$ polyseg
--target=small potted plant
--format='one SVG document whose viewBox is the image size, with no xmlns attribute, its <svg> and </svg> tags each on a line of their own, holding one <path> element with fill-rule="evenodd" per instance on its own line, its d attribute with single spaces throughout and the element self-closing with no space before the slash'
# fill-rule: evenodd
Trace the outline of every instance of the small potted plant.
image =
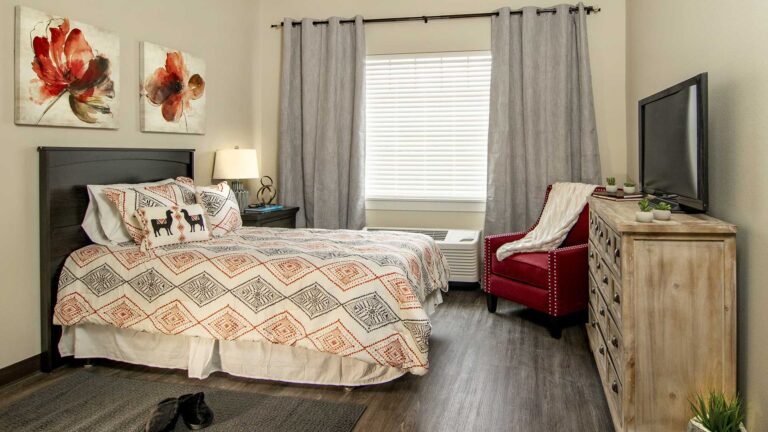
<svg viewBox="0 0 768 432">
<path fill-rule="evenodd" d="M 648 199 L 643 199 L 637 203 L 641 211 L 636 212 L 636 220 L 639 222 L 652 222 L 654 217 L 652 212 L 653 206 Z"/>
<path fill-rule="evenodd" d="M 652 212 L 654 219 L 662 221 L 667 221 L 671 219 L 671 205 L 665 202 L 661 202 L 656 205 Z"/>
<path fill-rule="evenodd" d="M 618 189 L 616 182 L 615 177 L 607 177 L 606 180 L 606 191 L 610 193 L 616 193 Z"/>
<path fill-rule="evenodd" d="M 623 190 L 625 194 L 634 194 L 636 191 L 636 185 L 631 179 L 627 179 L 624 183 L 624 185 Z"/>
<path fill-rule="evenodd" d="M 722 392 L 711 392 L 706 399 L 701 395 L 697 394 L 694 401 L 690 402 L 692 412 L 694 416 L 689 422 L 687 432 L 746 432 L 745 426 L 743 425 L 744 417 L 743 405 L 738 396 L 731 399 L 727 398 Z"/>
</svg>

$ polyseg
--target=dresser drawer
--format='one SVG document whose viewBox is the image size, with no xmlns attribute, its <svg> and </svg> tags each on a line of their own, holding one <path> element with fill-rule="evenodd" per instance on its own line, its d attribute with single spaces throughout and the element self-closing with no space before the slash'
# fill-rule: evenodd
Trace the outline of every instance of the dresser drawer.
<svg viewBox="0 0 768 432">
<path fill-rule="evenodd" d="M 598 291 L 596 308 L 595 310 L 597 317 L 598 324 L 601 329 L 601 333 L 605 336 L 608 323 L 610 319 L 607 305 L 599 290 Z"/>
<path fill-rule="evenodd" d="M 605 261 L 601 258 L 599 262 L 596 265 L 595 280 L 599 290 L 607 303 L 612 298 L 614 282 L 615 280 L 608 267 Z"/>
<path fill-rule="evenodd" d="M 597 309 L 600 305 L 600 294 L 598 290 L 597 283 L 594 277 L 590 272 L 588 284 L 589 282 L 589 303 L 597 312 Z"/>
<path fill-rule="evenodd" d="M 595 245 L 590 237 L 588 244 L 588 267 L 592 273 L 596 269 L 597 265 L 600 261 L 600 256 Z"/>
<path fill-rule="evenodd" d="M 613 360 L 615 369 L 618 373 L 619 381 L 623 379 L 624 350 L 622 336 L 620 331 L 613 319 L 608 318 L 606 321 L 608 325 L 602 329 L 606 345 L 608 349 L 610 357 Z"/>
<path fill-rule="evenodd" d="M 623 416 L 622 403 L 623 387 L 621 381 L 618 376 L 616 369 L 614 368 L 610 358 L 606 358 L 606 372 L 605 376 L 606 392 L 609 405 L 613 408 L 614 416 L 614 420 L 618 420 L 619 426 L 623 426 Z"/>
<path fill-rule="evenodd" d="M 596 314 L 596 311 L 590 308 L 590 316 L 588 326 L 588 334 L 590 345 L 596 364 L 597 369 L 600 371 L 601 376 L 605 376 L 606 365 L 608 361 L 608 350 L 601 332 L 598 318 Z"/>
</svg>

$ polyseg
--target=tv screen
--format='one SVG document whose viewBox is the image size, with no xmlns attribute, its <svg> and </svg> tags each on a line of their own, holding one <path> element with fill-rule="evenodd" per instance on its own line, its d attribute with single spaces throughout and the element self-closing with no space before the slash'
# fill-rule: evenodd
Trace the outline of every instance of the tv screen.
<svg viewBox="0 0 768 432">
<path fill-rule="evenodd" d="M 689 209 L 702 211 L 706 209 L 706 74 L 702 74 L 645 99 L 640 102 L 640 134 L 641 180 L 643 191 L 674 201 Z"/>
</svg>

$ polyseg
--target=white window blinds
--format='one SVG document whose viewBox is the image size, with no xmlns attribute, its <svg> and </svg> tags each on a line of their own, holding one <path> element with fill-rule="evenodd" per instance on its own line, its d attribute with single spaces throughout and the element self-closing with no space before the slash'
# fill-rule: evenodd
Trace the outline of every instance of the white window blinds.
<svg viewBox="0 0 768 432">
<path fill-rule="evenodd" d="M 369 56 L 366 61 L 366 198 L 370 200 L 478 201 L 484 201 L 486 194 L 486 165 L 491 57 L 489 52 L 467 52 L 385 56 Z"/>
</svg>

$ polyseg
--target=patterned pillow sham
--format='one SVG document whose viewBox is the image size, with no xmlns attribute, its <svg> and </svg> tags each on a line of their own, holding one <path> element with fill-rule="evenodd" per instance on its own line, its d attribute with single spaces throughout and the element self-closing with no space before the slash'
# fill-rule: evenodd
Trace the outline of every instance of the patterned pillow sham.
<svg viewBox="0 0 768 432">
<path fill-rule="evenodd" d="M 195 204 L 197 202 L 193 187 L 177 180 L 171 180 L 170 182 L 157 185 L 142 186 L 138 185 L 122 185 L 102 189 L 103 194 L 117 210 L 130 237 L 135 243 L 140 244 L 144 235 L 144 231 L 136 215 L 136 211 L 143 207 L 166 207 Z"/>
<path fill-rule="evenodd" d="M 221 237 L 228 234 L 233 231 L 242 227 L 242 220 L 239 207 L 234 193 L 225 180 L 217 185 L 205 186 L 198 186 L 196 189 L 198 201 L 206 210 L 212 231 L 214 237 Z"/>
<path fill-rule="evenodd" d="M 143 236 L 141 244 L 142 250 L 147 250 L 162 246 L 197 241 L 204 241 L 212 238 L 211 232 L 207 228 L 207 222 L 205 212 L 200 204 L 164 207 L 142 207 L 137 210 L 135 216 L 139 221 L 143 232 Z"/>
</svg>

